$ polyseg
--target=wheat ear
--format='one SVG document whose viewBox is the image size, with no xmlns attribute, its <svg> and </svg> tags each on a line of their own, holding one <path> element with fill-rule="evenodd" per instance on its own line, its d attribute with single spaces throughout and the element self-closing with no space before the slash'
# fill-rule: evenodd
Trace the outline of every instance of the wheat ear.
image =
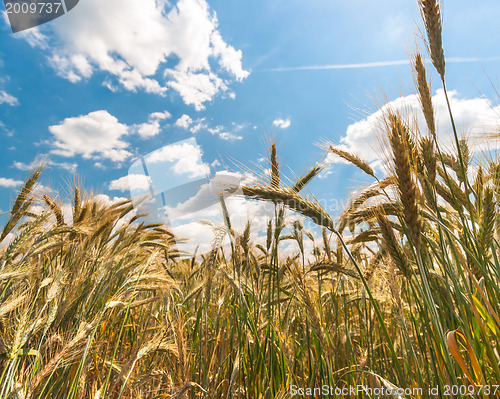
<svg viewBox="0 0 500 399">
<path fill-rule="evenodd" d="M 333 221 L 330 216 L 317 202 L 306 199 L 299 195 L 283 189 L 272 189 L 268 187 L 260 186 L 243 186 L 242 189 L 244 195 L 248 197 L 260 200 L 267 200 L 281 203 L 307 217 L 314 221 L 317 225 L 325 227 L 331 231 L 335 231 Z"/>
<path fill-rule="evenodd" d="M 416 73 L 416 84 L 419 95 L 419 98 L 422 109 L 429 131 L 434 139 L 436 138 L 436 130 L 435 125 L 434 112 L 431 93 L 429 85 L 427 81 L 426 72 L 424 64 L 422 60 L 421 54 L 417 53 L 415 57 L 414 66 Z"/>
<path fill-rule="evenodd" d="M 280 183 L 279 165 L 277 157 L 277 151 L 276 144 L 274 141 L 271 145 L 270 161 L 271 165 L 271 187 L 274 188 L 278 188 Z"/>
<path fill-rule="evenodd" d="M 444 81 L 445 69 L 445 63 L 444 52 L 442 42 L 442 25 L 440 5 L 437 0 L 419 0 L 419 4 L 422 17 L 424 21 L 428 39 L 428 47 L 432 62 L 443 82 Z"/>
<path fill-rule="evenodd" d="M 419 215 L 418 203 L 420 195 L 417 187 L 413 179 L 411 169 L 410 156 L 406 138 L 409 134 L 407 129 L 401 121 L 400 117 L 394 115 L 390 115 L 390 141 L 393 152 L 397 183 L 400 194 L 400 198 L 403 209 L 403 216 L 409 235 L 416 250 L 418 252 L 420 247 L 421 221 Z"/>
<path fill-rule="evenodd" d="M 375 176 L 373 169 L 369 166 L 367 162 L 364 161 L 354 154 L 340 149 L 331 145 L 327 145 L 322 147 L 326 149 L 326 150 L 336 155 L 353 164 L 366 173 L 374 178 Z"/>
</svg>

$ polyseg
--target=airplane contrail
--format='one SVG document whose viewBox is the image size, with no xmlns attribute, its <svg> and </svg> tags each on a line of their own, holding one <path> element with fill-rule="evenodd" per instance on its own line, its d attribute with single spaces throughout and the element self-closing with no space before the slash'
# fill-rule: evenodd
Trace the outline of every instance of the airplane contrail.
<svg viewBox="0 0 500 399">
<path fill-rule="evenodd" d="M 290 67 L 282 67 L 266 69 L 264 71 L 281 72 L 288 71 L 323 70 L 331 70 L 354 69 L 371 68 L 395 66 L 403 65 L 407 65 L 411 62 L 408 60 L 395 60 L 391 61 L 384 61 L 360 63 L 337 64 L 317 65 Z M 475 58 L 469 57 L 450 57 L 445 60 L 448 63 L 469 63 L 473 62 L 496 61 L 500 60 L 500 57 Z M 430 63 L 430 59 L 424 62 Z"/>
</svg>

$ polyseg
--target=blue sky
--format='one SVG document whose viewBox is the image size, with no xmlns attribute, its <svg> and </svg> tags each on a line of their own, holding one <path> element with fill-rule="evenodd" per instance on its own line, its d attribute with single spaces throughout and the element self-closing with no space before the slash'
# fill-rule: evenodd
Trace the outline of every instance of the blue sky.
<svg viewBox="0 0 500 399">
<path fill-rule="evenodd" d="M 236 171 L 239 163 L 257 171 L 268 149 L 269 138 L 276 136 L 284 172 L 291 178 L 325 155 L 315 144 L 328 139 L 380 166 L 373 134 L 377 107 L 390 100 L 394 106 L 416 108 L 410 66 L 403 63 L 418 45 L 424 51 L 419 32 L 422 27 L 416 0 L 295 1 L 191 0 L 82 0 L 70 13 L 37 28 L 12 35 L 3 10 L 0 25 L 0 133 L 3 151 L 0 160 L 0 213 L 8 210 L 22 181 L 35 160 L 48 155 L 51 162 L 44 175 L 43 185 L 65 203 L 73 181 L 82 182 L 87 189 L 116 198 L 129 195 L 125 176 L 138 155 L 144 155 L 170 143 L 195 137 L 209 163 L 219 158 Z M 466 135 L 476 128 L 495 130 L 498 125 L 497 95 L 500 58 L 500 4 L 494 0 L 470 1 L 456 0 L 443 3 L 445 54 L 447 58 L 447 77 L 460 128 Z M 348 190 L 370 182 L 362 173 L 332 157 L 332 165 L 309 188 L 316 197 L 325 200 L 345 200 Z M 438 82 L 434 77 L 435 101 L 441 101 Z M 447 126 L 443 115 L 442 130 L 445 138 Z"/>
</svg>

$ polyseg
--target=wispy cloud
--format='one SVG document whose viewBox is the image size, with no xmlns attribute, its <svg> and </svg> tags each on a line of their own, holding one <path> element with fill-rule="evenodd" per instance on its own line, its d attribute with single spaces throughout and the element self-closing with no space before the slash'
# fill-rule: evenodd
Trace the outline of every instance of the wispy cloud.
<svg viewBox="0 0 500 399">
<path fill-rule="evenodd" d="M 292 67 L 282 67 L 265 69 L 265 71 L 277 72 L 294 71 L 319 70 L 334 70 L 357 69 L 375 68 L 407 65 L 411 62 L 407 60 L 378 61 L 374 62 L 337 64 L 315 65 Z M 446 59 L 446 63 L 469 63 L 476 62 L 499 61 L 500 57 L 488 57 L 484 58 L 468 57 L 451 57 Z M 430 60 L 426 60 L 426 64 L 430 62 Z"/>
<path fill-rule="evenodd" d="M 12 106 L 19 105 L 19 102 L 17 98 L 11 95 L 5 91 L 4 90 L 0 90 L 0 104 L 5 103 Z"/>
<path fill-rule="evenodd" d="M 235 134 L 244 128 L 245 128 L 245 124 L 238 124 L 234 122 L 232 123 L 232 127 L 230 128 L 220 125 L 213 127 L 209 126 L 209 122 L 207 122 L 206 118 L 199 118 L 194 120 L 188 115 L 184 114 L 175 122 L 175 126 L 176 126 L 189 131 L 194 134 L 195 134 L 202 130 L 206 130 L 213 135 L 217 135 L 220 139 L 230 141 L 241 140 L 244 138 L 240 135 Z"/>
<path fill-rule="evenodd" d="M 0 177 L 0 187 L 9 188 L 14 188 L 20 186 L 23 182 L 19 180 L 15 180 L 10 178 L 6 178 Z"/>
<path fill-rule="evenodd" d="M 12 166 L 17 169 L 23 171 L 31 171 L 35 169 L 44 165 L 51 167 L 65 170 L 71 173 L 75 173 L 77 169 L 78 165 L 77 163 L 61 162 L 57 162 L 52 160 L 46 160 L 46 154 L 42 154 L 41 156 L 37 156 L 34 161 L 30 163 L 26 163 L 18 161 L 14 161 Z"/>
<path fill-rule="evenodd" d="M 273 121 L 273 125 L 282 129 L 284 129 L 288 128 L 291 124 L 291 123 L 290 119 L 277 119 Z"/>
</svg>

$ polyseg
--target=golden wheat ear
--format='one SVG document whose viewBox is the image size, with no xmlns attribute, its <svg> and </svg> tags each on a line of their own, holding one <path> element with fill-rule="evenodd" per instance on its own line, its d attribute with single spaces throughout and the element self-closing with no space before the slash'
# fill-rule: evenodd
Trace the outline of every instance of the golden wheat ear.
<svg viewBox="0 0 500 399">
<path fill-rule="evenodd" d="M 387 251 L 397 267 L 408 278 L 411 274 L 411 268 L 407 260 L 407 258 L 397 240 L 392 227 L 389 221 L 382 211 L 376 214 L 376 217 L 379 225 L 383 243 L 383 248 Z"/>
<path fill-rule="evenodd" d="M 44 164 L 36 169 L 32 173 L 25 183 L 23 187 L 20 191 L 15 201 L 10 213 L 11 215 L 4 228 L 0 237 L 0 242 L 2 242 L 6 236 L 10 233 L 22 217 L 26 215 L 33 201 L 31 194 L 44 168 Z"/>
<path fill-rule="evenodd" d="M 271 182 L 271 187 L 276 189 L 279 188 L 280 180 L 279 165 L 278 161 L 277 152 L 276 141 L 271 144 L 270 158 L 271 170 L 271 176 L 270 174 Z"/>
<path fill-rule="evenodd" d="M 366 161 L 363 160 L 356 155 L 352 153 L 342 150 L 329 143 L 327 143 L 320 146 L 320 147 L 328 152 L 330 152 L 351 163 L 369 175 L 375 178 L 375 175 L 373 170 Z"/>
<path fill-rule="evenodd" d="M 295 182 L 290 191 L 296 193 L 300 191 L 313 179 L 322 171 L 325 169 L 326 165 L 321 165 L 317 164 L 312 168 L 302 177 Z"/>
<path fill-rule="evenodd" d="M 249 198 L 280 203 L 310 219 L 319 226 L 325 227 L 331 231 L 335 231 L 334 223 L 331 217 L 321 206 L 317 201 L 308 199 L 284 189 L 274 189 L 263 186 L 243 186 L 242 189 L 243 195 Z M 277 227 L 282 225 L 276 223 Z"/>
<path fill-rule="evenodd" d="M 419 99 L 426 123 L 429 131 L 433 139 L 436 140 L 436 131 L 434 113 L 430 85 L 428 84 L 425 67 L 422 58 L 421 54 L 417 53 L 415 57 L 413 65 L 415 70 L 416 78 L 416 85 L 419 95 Z"/>
<path fill-rule="evenodd" d="M 428 48 L 431 58 L 433 64 L 440 76 L 442 81 L 444 81 L 445 69 L 445 60 L 442 42 L 442 31 L 441 8 L 439 2 L 436 0 L 419 0 L 419 5 L 422 17 L 424 22 L 428 40 Z"/>
<path fill-rule="evenodd" d="M 43 198 L 45 202 L 50 208 L 56 219 L 57 223 L 59 226 L 64 224 L 64 220 L 63 213 L 61 209 L 57 204 L 56 202 L 51 199 L 48 195 L 44 194 Z"/>
<path fill-rule="evenodd" d="M 421 222 L 419 214 L 419 205 L 420 193 L 413 177 L 407 138 L 409 135 L 407 128 L 402 122 L 400 117 L 396 115 L 389 115 L 390 127 L 389 138 L 393 153 L 395 170 L 395 174 L 397 179 L 397 184 L 400 194 L 400 200 L 402 205 L 403 217 L 411 240 L 417 252 L 420 250 L 421 228 Z"/>
</svg>

